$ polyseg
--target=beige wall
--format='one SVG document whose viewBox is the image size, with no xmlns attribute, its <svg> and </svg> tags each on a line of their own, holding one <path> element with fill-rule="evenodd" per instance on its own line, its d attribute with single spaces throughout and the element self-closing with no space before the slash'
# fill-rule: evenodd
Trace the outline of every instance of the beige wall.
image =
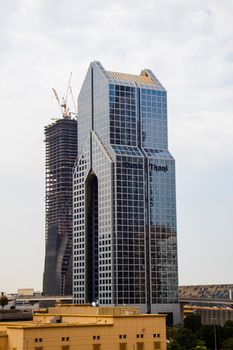
<svg viewBox="0 0 233 350">
<path fill-rule="evenodd" d="M 61 316 L 62 320 L 62 322 L 73 323 L 83 323 L 87 324 L 93 323 L 112 324 L 114 319 L 110 316 L 101 316 L 95 315 L 91 316 L 85 315 L 78 315 L 66 314 Z M 54 319 L 60 315 L 54 314 L 44 314 L 46 315 L 40 314 L 35 314 L 37 315 L 33 315 L 33 320 L 37 322 L 48 323 L 49 323 Z"/>
<path fill-rule="evenodd" d="M 34 293 L 34 289 L 32 288 L 25 288 L 21 289 L 18 289 L 17 294 L 21 296 L 32 296 Z"/>
<path fill-rule="evenodd" d="M 2 335 L 0 331 L 0 350 L 4 350 L 7 349 L 8 337 L 7 335 Z"/>
<path fill-rule="evenodd" d="M 11 327 L 10 326 L 7 330 L 8 338 L 8 346 L 7 350 L 13 350 L 14 348 L 18 350 L 22 350 L 26 349 L 24 346 L 24 340 L 23 336 L 24 332 L 23 328 L 19 328 L 19 329 Z"/>
<path fill-rule="evenodd" d="M 34 322 L 25 322 L 2 324 L 0 326 L 0 331 L 6 330 L 8 335 L 8 346 L 0 350 L 30 350 L 35 350 L 40 347 L 44 350 L 63 350 L 62 345 L 69 345 L 68 350 L 94 350 L 94 344 L 101 344 L 100 350 L 120 350 L 120 343 L 127 343 L 126 350 L 138 350 L 137 343 L 144 343 L 143 350 L 166 349 L 166 333 L 165 316 L 147 315 L 122 316 L 74 315 L 66 314 L 62 315 L 62 323 L 56 324 L 51 324 L 50 321 L 54 315 L 44 314 L 39 314 L 34 317 Z M 154 348 L 154 342 L 161 343 L 160 347 Z"/>
<path fill-rule="evenodd" d="M 161 342 L 161 350 L 166 350 L 165 323 L 165 318 L 161 317 L 145 317 L 114 317 L 114 325 L 92 325 L 78 326 L 50 325 L 43 327 L 39 325 L 32 328 L 19 329 L 10 327 L 8 329 L 9 347 L 3 350 L 10 350 L 14 347 L 18 350 L 35 350 L 37 346 L 42 346 L 44 350 L 62 350 L 62 345 L 70 345 L 69 350 L 93 350 L 93 344 L 101 344 L 100 350 L 120 350 L 119 342 L 127 343 L 126 350 L 137 350 L 137 343 L 141 342 L 145 344 L 143 350 L 154 350 L 154 342 Z M 62 337 L 70 339 L 62 342 Z M 158 333 L 161 337 L 157 337 Z M 118 338 L 121 334 L 122 338 Z M 95 335 L 96 339 L 92 339 Z M 136 337 L 138 333 L 139 338 Z M 155 333 L 156 338 L 153 337 Z"/>
</svg>

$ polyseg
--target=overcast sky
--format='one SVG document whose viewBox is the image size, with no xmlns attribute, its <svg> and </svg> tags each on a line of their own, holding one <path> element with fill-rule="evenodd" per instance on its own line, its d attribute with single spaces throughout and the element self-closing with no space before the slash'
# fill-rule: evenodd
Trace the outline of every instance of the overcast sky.
<svg viewBox="0 0 233 350">
<path fill-rule="evenodd" d="M 71 0 L 9 0 L 1 2 L 0 19 L 0 98 L 1 134 L 0 211 L 1 215 L 0 238 L 0 291 L 15 292 L 19 288 L 31 287 L 41 291 L 44 260 L 44 126 L 51 122 L 51 118 L 59 116 L 60 111 L 50 88 L 55 87 L 61 96 L 65 93 L 69 73 L 73 71 L 72 84 L 73 92 L 77 97 L 90 61 L 97 60 L 108 70 L 137 74 L 144 68 L 150 68 L 168 90 L 169 147 L 176 160 L 179 261 L 179 284 L 199 284 L 232 283 L 232 258 L 233 236 L 232 223 L 233 211 L 233 154 L 233 4 L 233 0 L 115 0 Z"/>
</svg>

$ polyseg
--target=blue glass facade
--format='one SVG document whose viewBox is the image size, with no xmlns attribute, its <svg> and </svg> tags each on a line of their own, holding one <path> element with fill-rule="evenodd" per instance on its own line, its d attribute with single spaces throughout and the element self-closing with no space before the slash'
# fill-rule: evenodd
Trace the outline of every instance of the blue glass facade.
<svg viewBox="0 0 233 350">
<path fill-rule="evenodd" d="M 78 158 L 75 166 L 74 175 L 74 281 L 73 293 L 75 302 L 84 303 L 98 300 L 100 305 L 119 305 L 124 304 L 139 305 L 144 312 L 172 312 L 176 319 L 178 314 L 178 292 L 176 214 L 175 171 L 175 162 L 168 150 L 167 133 L 167 100 L 166 91 L 150 70 L 144 70 L 139 76 L 105 71 L 99 62 L 93 62 L 89 68 L 79 96 L 78 139 Z"/>
</svg>

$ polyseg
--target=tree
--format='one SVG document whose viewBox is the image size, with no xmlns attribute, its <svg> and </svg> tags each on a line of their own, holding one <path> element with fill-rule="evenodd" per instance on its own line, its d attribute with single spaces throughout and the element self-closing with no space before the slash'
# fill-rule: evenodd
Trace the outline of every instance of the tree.
<svg viewBox="0 0 233 350">
<path fill-rule="evenodd" d="M 190 329 L 195 335 L 201 329 L 202 325 L 201 321 L 201 317 L 202 316 L 191 313 L 193 314 L 188 315 L 184 320 L 184 328 Z"/>
<path fill-rule="evenodd" d="M 167 339 L 169 339 L 169 341 L 173 340 L 175 337 L 178 331 L 179 327 L 167 327 L 167 332 L 166 330 L 167 335 Z"/>
<path fill-rule="evenodd" d="M 200 334 L 201 339 L 205 342 L 207 348 L 213 350 L 215 349 L 215 340 L 214 333 L 216 330 L 217 349 L 221 348 L 220 345 L 223 341 L 224 340 L 223 331 L 223 327 L 222 327 L 218 325 L 214 326 L 215 325 L 203 325 Z M 215 326 L 215 330 L 214 332 L 214 328 Z"/>
<path fill-rule="evenodd" d="M 0 298 L 0 306 L 1 304 L 3 310 L 4 306 L 8 304 L 8 299 L 4 294 L 2 291 Z"/>
<path fill-rule="evenodd" d="M 168 344 L 167 349 L 170 350 L 181 350 L 181 348 L 177 341 L 173 339 L 174 340 L 170 340 L 172 341 Z"/>
<path fill-rule="evenodd" d="M 196 346 L 197 342 L 197 341 L 196 337 L 190 329 L 182 328 L 180 328 L 177 333 L 174 339 L 180 346 L 180 349 L 183 350 L 191 350 Z"/>
<path fill-rule="evenodd" d="M 233 321 L 231 320 L 229 320 L 225 323 L 224 328 L 224 339 L 233 338 Z"/>
<path fill-rule="evenodd" d="M 231 338 L 230 338 L 224 341 L 222 347 L 223 350 L 233 350 L 233 337 Z"/>
<path fill-rule="evenodd" d="M 195 346 L 194 350 L 207 350 L 207 347 L 205 346 L 205 342 L 201 340 L 198 340 L 197 343 L 196 348 Z"/>
</svg>

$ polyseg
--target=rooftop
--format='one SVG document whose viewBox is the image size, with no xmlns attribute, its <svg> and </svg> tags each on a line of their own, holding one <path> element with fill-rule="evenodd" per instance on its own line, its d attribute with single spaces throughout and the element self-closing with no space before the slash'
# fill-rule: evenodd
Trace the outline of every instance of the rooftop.
<svg viewBox="0 0 233 350">
<path fill-rule="evenodd" d="M 213 285 L 198 285 L 180 286 L 179 289 L 179 295 L 180 299 L 190 298 L 191 299 L 206 299 L 227 300 L 232 300 L 233 298 L 233 284 L 215 284 Z"/>
<path fill-rule="evenodd" d="M 109 76 L 110 79 L 118 80 L 123 81 L 131 82 L 139 84 L 148 85 L 157 85 L 154 80 L 153 80 L 146 74 L 137 75 L 122 73 L 118 72 L 106 71 L 106 72 Z"/>
<path fill-rule="evenodd" d="M 90 315 L 95 316 L 93 315 L 104 316 L 123 316 L 136 315 L 140 315 L 139 309 L 136 307 L 127 307 L 129 306 L 123 307 L 95 307 L 88 305 L 82 305 L 66 304 L 62 304 L 55 307 L 50 307 L 46 313 L 51 314 L 55 314 L 60 315 L 58 314 L 68 315 L 66 314 L 73 315 Z"/>
<path fill-rule="evenodd" d="M 33 321 L 24 322 L 1 322 L 0 326 L 2 330 L 5 328 L 18 328 L 23 329 L 42 328 L 73 327 L 102 326 L 113 326 L 116 319 L 125 318 L 133 318 L 131 319 L 140 318 L 147 319 L 154 318 L 159 319 L 165 318 L 165 315 L 155 314 L 140 314 L 139 309 L 135 307 L 94 307 L 89 305 L 85 305 L 63 304 L 65 305 L 60 305 L 46 309 L 41 309 L 33 315 Z"/>
</svg>

